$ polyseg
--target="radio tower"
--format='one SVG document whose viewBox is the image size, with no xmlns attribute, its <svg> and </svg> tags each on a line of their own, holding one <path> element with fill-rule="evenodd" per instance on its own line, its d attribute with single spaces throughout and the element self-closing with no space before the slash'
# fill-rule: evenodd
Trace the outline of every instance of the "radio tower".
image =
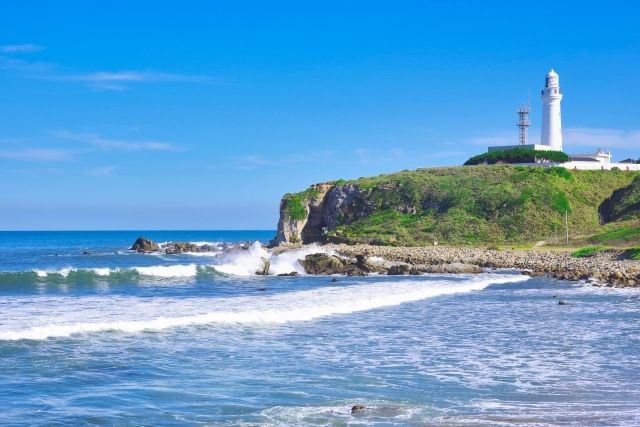
<svg viewBox="0 0 640 427">
<path fill-rule="evenodd" d="M 518 120 L 517 125 L 519 129 L 519 145 L 528 145 L 528 128 L 530 125 L 529 114 L 531 110 L 529 105 L 523 105 L 517 112 L 518 116 Z"/>
</svg>

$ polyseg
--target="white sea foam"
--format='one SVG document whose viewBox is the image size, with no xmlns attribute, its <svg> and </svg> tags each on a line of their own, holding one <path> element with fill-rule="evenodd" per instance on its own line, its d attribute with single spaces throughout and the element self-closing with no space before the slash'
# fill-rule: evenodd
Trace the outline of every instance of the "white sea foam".
<svg viewBox="0 0 640 427">
<path fill-rule="evenodd" d="M 167 278 L 172 277 L 192 277 L 197 275 L 197 264 L 188 264 L 186 265 L 166 265 L 139 267 L 133 267 L 131 268 L 142 275 Z"/>
<path fill-rule="evenodd" d="M 187 255 L 197 257 L 219 257 L 222 252 L 222 250 L 218 250 L 216 251 L 196 252 L 184 252 L 183 255 Z"/>
<path fill-rule="evenodd" d="M 265 325 L 308 321 L 327 316 L 346 314 L 388 307 L 438 296 L 478 291 L 492 284 L 516 282 L 527 280 L 528 276 L 482 274 L 467 277 L 463 280 L 438 281 L 426 279 L 367 284 L 363 283 L 351 286 L 327 287 L 310 290 L 289 292 L 272 296 L 223 298 L 196 298 L 190 299 L 114 297 L 107 299 L 100 297 L 82 297 L 74 300 L 74 310 L 69 310 L 68 302 L 65 298 L 34 299 L 32 304 L 24 304 L 23 300 L 7 300 L 0 315 L 0 340 L 43 339 L 54 337 L 67 337 L 74 334 L 108 331 L 121 331 L 129 333 L 194 325 L 211 324 Z M 46 304 L 46 316 L 42 316 L 42 304 Z"/>
<path fill-rule="evenodd" d="M 254 242 L 249 248 L 244 250 L 240 249 L 233 250 L 223 255 L 220 264 L 216 265 L 215 269 L 222 273 L 238 276 L 248 276 L 255 275 L 256 271 L 262 270 L 264 263 L 263 259 L 268 259 L 270 256 L 269 252 L 258 242 Z"/>
<path fill-rule="evenodd" d="M 203 246 L 214 246 L 214 247 L 222 244 L 222 242 L 218 242 L 202 241 L 193 241 L 195 242 L 190 242 L 200 247 Z"/>
<path fill-rule="evenodd" d="M 251 276 L 262 270 L 266 259 L 270 262 L 270 267 L 269 274 L 274 275 L 295 272 L 302 274 L 306 274 L 299 261 L 307 255 L 320 252 L 327 253 L 332 253 L 317 245 L 308 246 L 303 249 L 284 252 L 274 255 L 268 251 L 258 242 L 254 242 L 248 249 L 242 250 L 235 250 L 223 255 L 218 265 L 215 265 L 215 269 L 220 272 L 231 275 L 240 276 Z"/>
<path fill-rule="evenodd" d="M 101 276 L 109 276 L 111 273 L 120 271 L 120 269 L 100 268 L 93 268 L 91 269 L 96 275 Z"/>
<path fill-rule="evenodd" d="M 197 275 L 198 267 L 212 267 L 222 273 L 234 276 L 252 276 L 263 269 L 265 259 L 270 262 L 269 274 L 273 275 L 294 272 L 306 274 L 299 261 L 309 254 L 321 252 L 335 254 L 317 245 L 311 245 L 299 250 L 283 252 L 275 255 L 262 246 L 258 241 L 246 249 L 235 248 L 227 252 L 198 252 L 185 254 L 197 257 L 212 258 L 212 260 L 196 263 L 169 265 L 138 266 L 117 268 L 97 267 L 89 268 L 85 271 L 91 271 L 98 276 L 106 277 L 113 273 L 117 273 L 126 270 L 133 270 L 142 275 L 165 278 L 176 277 L 193 277 Z M 79 271 L 77 267 L 66 267 L 61 269 L 39 269 L 33 270 L 39 277 L 46 278 L 50 275 L 56 275 L 66 277 L 72 272 Z M 157 256 L 162 257 L 164 253 L 156 253 Z"/>
<path fill-rule="evenodd" d="M 332 251 L 329 251 L 317 245 L 310 245 L 303 249 L 285 252 L 275 255 L 270 258 L 270 274 L 274 275 L 294 272 L 294 271 L 300 274 L 305 274 L 305 270 L 300 263 L 299 260 L 303 259 L 308 255 L 316 253 L 321 253 L 336 254 Z"/>
<path fill-rule="evenodd" d="M 72 267 L 65 267 L 65 268 L 54 270 L 49 269 L 49 270 L 36 269 L 32 270 L 37 274 L 38 277 L 45 278 L 49 276 L 50 275 L 58 275 L 63 277 L 67 277 L 71 271 L 77 271 L 77 269 Z"/>
</svg>

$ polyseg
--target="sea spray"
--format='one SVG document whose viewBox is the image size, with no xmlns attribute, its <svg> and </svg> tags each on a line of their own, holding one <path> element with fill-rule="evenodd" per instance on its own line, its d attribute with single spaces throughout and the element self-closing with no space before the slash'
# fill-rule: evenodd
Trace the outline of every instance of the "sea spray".
<svg viewBox="0 0 640 427">
<path fill-rule="evenodd" d="M 263 269 L 265 261 L 268 260 L 270 265 L 269 274 L 274 275 L 295 272 L 301 274 L 305 274 L 304 269 L 299 261 L 307 255 L 320 252 L 333 254 L 334 252 L 326 250 L 318 245 L 311 245 L 301 249 L 288 251 L 277 254 L 271 253 L 258 242 L 254 242 L 248 249 L 235 249 L 223 255 L 214 267 L 218 271 L 229 275 L 238 276 L 252 276 Z"/>
</svg>

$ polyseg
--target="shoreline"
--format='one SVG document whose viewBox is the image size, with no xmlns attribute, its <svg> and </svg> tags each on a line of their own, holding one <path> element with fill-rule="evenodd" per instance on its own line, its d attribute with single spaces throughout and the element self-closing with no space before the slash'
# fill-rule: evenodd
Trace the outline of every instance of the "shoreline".
<svg viewBox="0 0 640 427">
<path fill-rule="evenodd" d="M 364 244 L 351 245 L 330 243 L 319 246 L 344 257 L 356 259 L 355 267 L 376 265 L 367 261 L 372 257 L 382 258 L 390 264 L 405 267 L 396 270 L 391 274 L 409 274 L 413 271 L 428 272 L 459 272 L 461 266 L 470 273 L 478 272 L 471 268 L 512 268 L 532 276 L 546 276 L 562 280 L 585 281 L 597 286 L 620 287 L 640 287 L 640 261 L 620 259 L 621 251 L 615 250 L 606 250 L 587 257 L 577 258 L 564 251 L 493 249 L 466 247 L 411 247 L 379 246 Z M 276 251 L 288 251 L 302 248 L 298 247 L 279 246 Z"/>
</svg>

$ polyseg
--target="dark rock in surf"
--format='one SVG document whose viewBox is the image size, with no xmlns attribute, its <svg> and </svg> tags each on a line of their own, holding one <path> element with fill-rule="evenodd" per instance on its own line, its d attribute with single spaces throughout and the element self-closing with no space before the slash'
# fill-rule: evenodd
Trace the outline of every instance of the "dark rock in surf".
<svg viewBox="0 0 640 427">
<path fill-rule="evenodd" d="M 254 274 L 265 276 L 269 274 L 270 264 L 270 260 L 266 258 L 262 258 L 263 265 L 261 270 L 255 272 L 257 273 Z"/>
<path fill-rule="evenodd" d="M 295 271 L 294 271 L 287 273 L 283 273 L 277 274 L 277 276 L 284 277 L 292 277 L 299 276 L 299 273 Z"/>
<path fill-rule="evenodd" d="M 176 242 L 171 244 L 165 248 L 165 254 L 179 254 L 187 252 L 200 252 L 201 248 L 194 243 L 186 242 Z"/>
<path fill-rule="evenodd" d="M 410 275 L 419 274 L 419 273 L 415 267 L 411 265 L 407 264 L 399 264 L 389 267 L 389 268 L 387 272 L 388 275 Z"/>
<path fill-rule="evenodd" d="M 323 253 L 314 253 L 306 256 L 301 262 L 302 265 L 308 274 L 326 275 L 337 274 L 346 274 L 346 269 L 345 262 L 340 258 L 336 256 Z"/>
<path fill-rule="evenodd" d="M 157 251 L 160 249 L 157 243 L 151 240 L 141 236 L 142 237 L 138 237 L 130 249 L 135 251 L 142 252 L 152 252 Z"/>
<path fill-rule="evenodd" d="M 364 405 L 358 404 L 357 405 L 353 405 L 351 409 L 351 414 L 360 413 L 366 410 L 366 408 Z"/>
</svg>

